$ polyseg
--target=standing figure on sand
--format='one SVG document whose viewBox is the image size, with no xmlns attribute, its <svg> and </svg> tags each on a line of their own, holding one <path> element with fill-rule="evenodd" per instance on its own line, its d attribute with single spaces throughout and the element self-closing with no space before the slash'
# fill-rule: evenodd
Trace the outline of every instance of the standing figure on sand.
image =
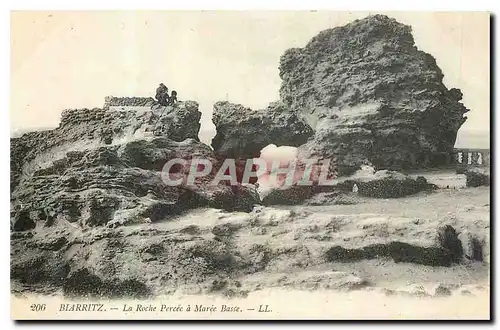
<svg viewBox="0 0 500 330">
<path fill-rule="evenodd" d="M 177 103 L 177 93 L 174 89 L 171 93 L 171 96 L 168 95 L 168 88 L 162 83 L 156 88 L 156 93 L 155 97 L 159 104 L 163 106 L 168 106 Z"/>
</svg>

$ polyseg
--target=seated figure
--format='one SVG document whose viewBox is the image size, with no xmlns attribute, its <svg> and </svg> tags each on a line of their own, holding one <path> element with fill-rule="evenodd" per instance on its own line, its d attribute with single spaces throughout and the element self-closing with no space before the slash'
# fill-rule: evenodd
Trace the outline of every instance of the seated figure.
<svg viewBox="0 0 500 330">
<path fill-rule="evenodd" d="M 160 105 L 166 106 L 169 102 L 168 88 L 162 83 L 161 82 L 159 86 L 156 90 L 156 93 L 155 97 Z"/>
<path fill-rule="evenodd" d="M 176 103 L 177 101 L 177 92 L 174 90 L 173 90 L 167 104 L 170 105 L 172 105 Z"/>
</svg>

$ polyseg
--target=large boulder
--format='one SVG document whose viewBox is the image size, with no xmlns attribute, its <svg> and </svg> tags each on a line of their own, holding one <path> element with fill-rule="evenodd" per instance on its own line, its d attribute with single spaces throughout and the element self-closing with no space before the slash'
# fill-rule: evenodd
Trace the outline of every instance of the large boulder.
<svg viewBox="0 0 500 330">
<path fill-rule="evenodd" d="M 462 230 L 458 236 L 461 242 L 464 257 L 469 260 L 483 262 L 485 253 L 486 246 L 485 248 L 486 239 L 476 232 L 472 232 L 468 230 Z"/>
<path fill-rule="evenodd" d="M 465 120 L 464 114 L 468 111 L 460 101 L 463 94 L 456 88 L 449 89 L 442 83 L 443 75 L 433 56 L 417 49 L 409 26 L 383 15 L 374 15 L 353 22 L 344 26 L 322 31 L 303 48 L 288 49 L 281 58 L 279 69 L 282 82 L 280 92 L 282 103 L 315 130 L 315 135 L 305 148 L 304 153 L 320 154 L 327 158 L 333 158 L 339 163 L 339 169 L 349 173 L 363 164 L 371 164 L 378 169 L 418 168 L 428 166 L 436 166 L 446 163 L 453 148 L 458 130 Z"/>
</svg>

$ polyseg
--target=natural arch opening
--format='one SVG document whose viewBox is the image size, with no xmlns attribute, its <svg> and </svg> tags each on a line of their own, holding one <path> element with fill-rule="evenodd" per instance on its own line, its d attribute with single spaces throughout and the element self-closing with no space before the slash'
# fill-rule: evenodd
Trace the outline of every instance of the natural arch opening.
<svg viewBox="0 0 500 330">
<path fill-rule="evenodd" d="M 279 174 L 276 176 L 277 180 L 271 179 L 273 164 L 279 164 L 279 168 L 285 168 L 289 166 L 291 162 L 297 159 L 297 148 L 290 146 L 281 146 L 279 147 L 273 144 L 269 144 L 261 150 L 259 158 L 265 161 L 267 165 L 265 173 L 259 176 L 258 181 L 257 180 L 259 194 L 262 196 L 273 189 L 282 186 L 284 183 L 286 178 L 286 174 Z"/>
</svg>

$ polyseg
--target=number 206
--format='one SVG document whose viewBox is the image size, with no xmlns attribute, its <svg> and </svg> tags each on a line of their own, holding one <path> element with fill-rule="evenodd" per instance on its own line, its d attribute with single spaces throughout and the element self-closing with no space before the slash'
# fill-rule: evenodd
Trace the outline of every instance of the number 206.
<svg viewBox="0 0 500 330">
<path fill-rule="evenodd" d="M 46 304 L 34 304 L 30 305 L 31 312 L 32 311 L 44 311 L 46 308 Z"/>
</svg>

